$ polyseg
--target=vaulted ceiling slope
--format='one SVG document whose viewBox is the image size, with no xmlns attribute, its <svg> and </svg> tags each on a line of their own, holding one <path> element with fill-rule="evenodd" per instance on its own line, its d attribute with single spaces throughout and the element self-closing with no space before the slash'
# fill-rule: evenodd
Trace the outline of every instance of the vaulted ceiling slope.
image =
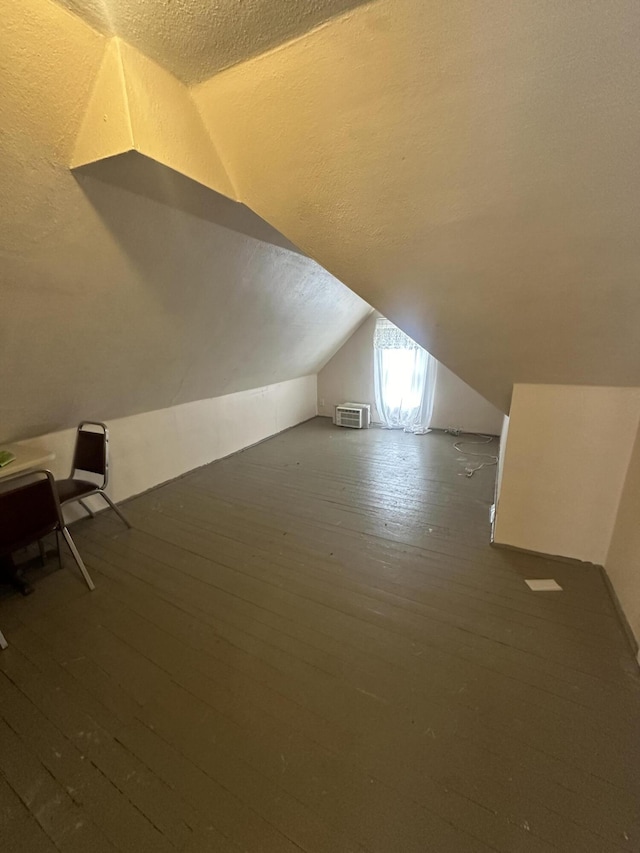
<svg viewBox="0 0 640 853">
<path fill-rule="evenodd" d="M 634 0 L 589 3 L 531 0 L 527 3 L 425 0 L 380 0 L 359 6 L 303 36 L 232 67 L 193 87 L 191 93 L 237 197 L 425 346 L 476 389 L 506 411 L 514 382 L 619 385 L 640 385 L 640 349 L 636 344 L 640 318 L 640 219 L 640 110 L 636 109 L 640 80 L 640 5 Z M 136 43 L 188 81 L 200 78 L 174 57 L 184 29 L 171 30 L 172 15 L 163 0 L 147 0 L 136 7 Z M 225 14 L 238 3 L 200 4 L 186 1 L 173 6 L 209 34 L 193 50 L 211 55 L 238 36 Z M 245 6 L 254 16 L 267 15 L 275 28 L 292 4 L 281 0 Z M 263 48 L 250 25 L 233 62 Z M 154 40 L 162 18 L 167 44 Z M 114 10 L 113 29 L 126 37 L 129 25 L 118 25 Z M 216 19 L 216 29 L 205 27 L 206 14 Z M 104 0 L 103 9 L 118 10 L 118 4 Z"/>
<path fill-rule="evenodd" d="M 19 4 L 5 4 L 0 40 L 0 159 L 0 297 L 0 442 L 71 426 L 86 417 L 106 419 L 243 390 L 316 372 L 369 312 L 369 306 L 309 258 L 287 248 L 287 241 L 243 208 L 230 217 L 234 203 L 146 158 L 138 182 L 131 180 L 139 155 L 130 152 L 101 172 L 89 169 L 74 174 L 68 169 L 107 49 L 107 39 L 49 0 L 26 0 Z"/>
<path fill-rule="evenodd" d="M 234 67 L 197 87 L 192 94 L 217 142 L 238 194 L 249 206 L 416 339 L 473 387 L 506 411 L 514 382 L 640 386 L 640 111 L 637 98 L 640 91 L 640 4 L 633 0 L 590 3 L 529 0 L 525 3 L 427 0 L 379 0 L 283 48 Z"/>
</svg>

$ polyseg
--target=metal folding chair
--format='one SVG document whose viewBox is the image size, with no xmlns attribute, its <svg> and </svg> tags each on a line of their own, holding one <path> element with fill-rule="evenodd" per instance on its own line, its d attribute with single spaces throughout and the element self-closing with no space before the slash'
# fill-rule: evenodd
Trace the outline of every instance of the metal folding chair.
<svg viewBox="0 0 640 853">
<path fill-rule="evenodd" d="M 109 471 L 109 438 L 108 429 L 105 423 L 84 421 L 78 425 L 72 468 L 69 478 L 55 481 L 61 506 L 77 501 L 92 518 L 95 514 L 83 500 L 94 495 L 100 495 L 115 512 L 128 528 L 132 527 L 122 512 L 106 493 Z M 98 484 L 80 476 L 82 472 L 97 475 L 101 480 Z"/>
</svg>

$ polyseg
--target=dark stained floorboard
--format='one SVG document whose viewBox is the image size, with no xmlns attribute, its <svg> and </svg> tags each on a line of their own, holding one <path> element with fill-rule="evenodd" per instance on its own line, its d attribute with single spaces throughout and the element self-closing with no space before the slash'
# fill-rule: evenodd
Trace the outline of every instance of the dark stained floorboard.
<svg viewBox="0 0 640 853">
<path fill-rule="evenodd" d="M 320 418 L 127 502 L 134 530 L 128 532 L 110 512 L 74 526 L 74 535 L 98 588 L 89 594 L 67 558 L 65 571 L 33 571 L 38 592 L 28 599 L 7 595 L 0 602 L 0 622 L 12 645 L 0 655 L 0 838 L 11 851 L 309 851 L 416 851 L 448 852 L 640 851 L 640 677 L 599 570 L 491 548 L 488 541 L 495 468 L 464 477 L 464 459 L 448 436 L 341 430 Z M 553 576 L 565 587 L 561 594 L 532 594 L 522 579 Z"/>
</svg>

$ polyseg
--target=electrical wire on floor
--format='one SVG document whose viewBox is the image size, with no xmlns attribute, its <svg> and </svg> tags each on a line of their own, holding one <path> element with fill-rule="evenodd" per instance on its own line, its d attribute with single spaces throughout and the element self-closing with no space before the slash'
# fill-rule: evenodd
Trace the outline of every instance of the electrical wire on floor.
<svg viewBox="0 0 640 853">
<path fill-rule="evenodd" d="M 467 456 L 483 457 L 487 460 L 475 466 L 467 465 L 464 470 L 465 476 L 468 478 L 472 477 L 476 472 L 486 467 L 497 465 L 498 461 L 498 456 L 485 452 L 464 451 L 460 445 L 470 445 L 475 446 L 489 444 L 493 442 L 493 435 L 479 434 L 467 434 L 484 440 L 479 441 L 470 441 L 465 438 L 459 438 L 454 442 L 453 447 L 459 452 Z M 449 429 L 445 431 L 457 435 L 461 435 L 459 430 Z"/>
</svg>

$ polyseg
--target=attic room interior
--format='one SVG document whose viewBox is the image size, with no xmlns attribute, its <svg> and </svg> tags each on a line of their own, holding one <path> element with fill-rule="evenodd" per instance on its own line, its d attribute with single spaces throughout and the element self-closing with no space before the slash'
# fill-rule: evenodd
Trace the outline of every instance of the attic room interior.
<svg viewBox="0 0 640 853">
<path fill-rule="evenodd" d="M 640 321 L 639 4 L 491 0 L 25 0 L 3 3 L 0 36 L 1 174 L 0 355 L 0 846 L 11 853 L 131 851 L 344 853 L 607 853 L 640 851 Z"/>
</svg>

